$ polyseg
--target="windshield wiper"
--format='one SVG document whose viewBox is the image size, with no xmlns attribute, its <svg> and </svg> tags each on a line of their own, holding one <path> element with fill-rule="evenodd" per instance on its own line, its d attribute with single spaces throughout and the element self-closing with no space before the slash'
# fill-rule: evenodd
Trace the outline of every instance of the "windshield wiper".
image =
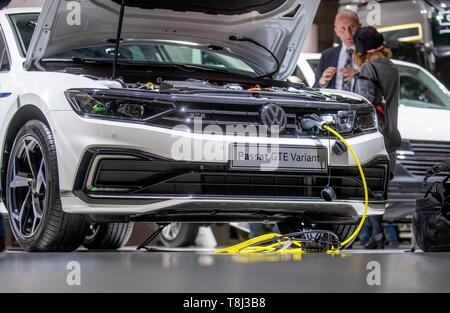
<svg viewBox="0 0 450 313">
<path fill-rule="evenodd" d="M 179 63 L 168 63 L 169 65 L 180 69 L 184 71 L 189 70 L 198 70 L 215 72 L 224 73 L 231 73 L 231 72 L 225 69 L 221 69 L 209 67 L 207 66 L 195 65 Z"/>
<path fill-rule="evenodd" d="M 85 58 L 79 57 L 69 57 L 65 58 L 49 58 L 42 60 L 45 62 L 72 62 L 76 64 L 87 64 L 91 63 L 102 64 L 111 64 L 112 60 L 104 59 Z"/>
</svg>

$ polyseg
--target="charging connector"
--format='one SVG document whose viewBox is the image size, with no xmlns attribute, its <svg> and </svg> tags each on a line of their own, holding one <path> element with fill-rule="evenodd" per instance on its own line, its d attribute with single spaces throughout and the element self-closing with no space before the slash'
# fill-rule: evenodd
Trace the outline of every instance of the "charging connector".
<svg viewBox="0 0 450 313">
<path fill-rule="evenodd" d="M 299 119 L 299 123 L 302 130 L 306 132 L 311 131 L 315 133 L 319 131 L 323 131 L 325 126 L 327 123 L 316 114 L 310 114 L 312 115 L 307 115 Z"/>
</svg>

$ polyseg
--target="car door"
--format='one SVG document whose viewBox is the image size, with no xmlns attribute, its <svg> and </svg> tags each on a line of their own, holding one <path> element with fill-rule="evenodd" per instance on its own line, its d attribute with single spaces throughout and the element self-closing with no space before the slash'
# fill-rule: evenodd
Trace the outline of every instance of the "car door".
<svg viewBox="0 0 450 313">
<path fill-rule="evenodd" d="M 8 81 L 8 77 L 11 69 L 11 64 L 8 50 L 2 28 L 0 26 L 0 100 L 8 97 L 12 94 L 8 90 L 9 85 Z M 0 111 L 4 111 L 1 108 Z M 3 105 L 3 100 L 2 103 Z"/>
<path fill-rule="evenodd" d="M 402 138 L 412 140 L 419 140 L 448 142 L 450 141 L 448 120 L 450 122 L 450 93 L 441 83 L 422 68 L 400 64 L 398 66 L 400 74 L 400 101 L 398 125 Z"/>
</svg>

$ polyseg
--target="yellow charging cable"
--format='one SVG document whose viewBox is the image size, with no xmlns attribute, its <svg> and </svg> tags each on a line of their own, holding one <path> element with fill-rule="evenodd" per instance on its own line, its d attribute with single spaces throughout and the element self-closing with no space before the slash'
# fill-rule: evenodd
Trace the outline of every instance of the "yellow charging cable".
<svg viewBox="0 0 450 313">
<path fill-rule="evenodd" d="M 323 129 L 331 133 L 344 143 L 345 145 L 351 153 L 356 163 L 359 170 L 361 176 L 364 189 L 364 200 L 365 204 L 363 215 L 359 225 L 355 231 L 345 240 L 341 243 L 343 247 L 350 243 L 351 243 L 354 238 L 358 235 L 362 228 L 364 224 L 367 217 L 369 204 L 368 189 L 366 180 L 364 172 L 361 165 L 360 161 L 357 156 L 350 144 L 337 132 L 331 128 L 327 125 L 323 125 Z"/>
<path fill-rule="evenodd" d="M 223 249 L 217 250 L 214 252 L 218 254 L 223 253 L 239 254 L 261 253 L 261 252 L 268 253 L 275 253 L 290 254 L 303 253 L 302 244 L 300 240 L 290 240 L 283 242 L 276 242 L 266 246 L 257 246 L 257 244 L 272 240 L 276 241 L 276 237 L 281 237 L 284 235 L 273 233 L 260 236 L 254 238 L 236 245 Z M 366 179 L 360 161 L 350 144 L 337 132 L 325 124 L 322 129 L 332 134 L 343 142 L 354 158 L 361 176 L 364 189 L 364 210 L 362 218 L 356 230 L 346 239 L 341 243 L 341 247 L 344 247 L 351 242 L 358 235 L 362 228 L 367 217 L 369 204 L 368 189 Z M 339 249 L 334 247 L 326 253 L 335 253 L 339 251 Z"/>
</svg>

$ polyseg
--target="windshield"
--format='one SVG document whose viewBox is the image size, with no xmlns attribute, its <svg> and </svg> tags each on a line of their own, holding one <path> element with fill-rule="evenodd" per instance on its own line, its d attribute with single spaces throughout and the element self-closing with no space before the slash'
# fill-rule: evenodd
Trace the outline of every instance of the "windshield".
<svg viewBox="0 0 450 313">
<path fill-rule="evenodd" d="M 206 67 L 228 71 L 229 72 L 252 76 L 256 75 L 255 71 L 248 65 L 244 62 L 236 58 L 212 51 L 201 49 L 192 44 L 187 43 L 184 45 L 177 43 L 148 43 L 138 44 L 122 43 L 119 52 L 119 61 L 145 62 L 190 65 Z M 11 14 L 10 18 L 16 33 L 21 50 L 24 56 L 29 47 L 33 33 L 39 17 L 39 13 L 26 13 L 22 14 Z M 83 59 L 106 60 L 112 61 L 115 53 L 115 48 L 113 44 L 106 44 L 97 46 L 80 48 L 68 51 L 52 56 L 51 59 L 69 59 L 78 58 Z"/>
<path fill-rule="evenodd" d="M 168 63 L 181 64 L 208 67 L 225 70 L 231 72 L 243 74 L 255 74 L 255 72 L 244 62 L 236 58 L 210 51 L 200 49 L 193 46 L 184 46 L 176 44 L 129 44 L 125 43 L 120 46 L 118 58 L 122 61 Z M 75 58 L 105 60 L 112 60 L 115 53 L 115 48 L 113 44 L 82 48 L 72 50 L 52 56 L 48 59 L 70 59 Z"/>
<path fill-rule="evenodd" d="M 22 14 L 13 14 L 9 15 L 11 21 L 17 37 L 19 46 L 23 56 L 25 56 L 30 44 L 32 36 L 36 26 L 39 17 L 39 13 L 24 13 Z"/>
<path fill-rule="evenodd" d="M 450 110 L 450 95 L 448 90 L 431 77 L 423 70 L 407 66 L 398 65 L 400 76 L 400 104 L 408 106 L 423 108 L 445 109 Z"/>
</svg>

